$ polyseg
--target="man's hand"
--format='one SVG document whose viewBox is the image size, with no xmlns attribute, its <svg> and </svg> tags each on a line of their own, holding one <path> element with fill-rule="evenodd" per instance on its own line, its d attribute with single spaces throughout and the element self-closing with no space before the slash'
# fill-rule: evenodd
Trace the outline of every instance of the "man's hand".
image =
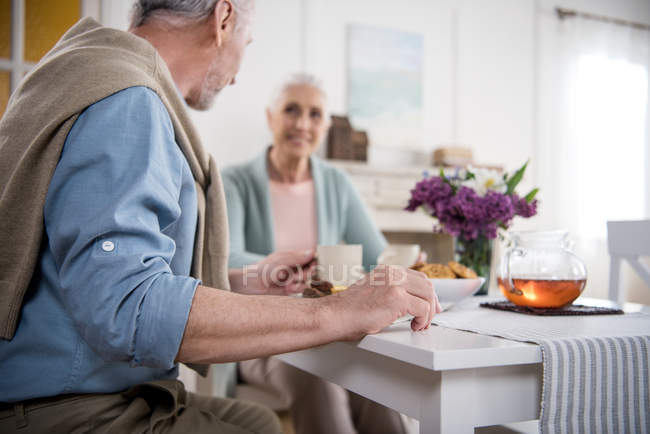
<svg viewBox="0 0 650 434">
<path fill-rule="evenodd" d="M 256 264 L 246 266 L 240 270 L 230 270 L 229 275 L 232 290 L 239 293 L 257 295 L 287 295 L 301 292 L 308 286 L 308 282 L 315 267 L 316 263 L 313 250 L 305 251 L 285 251 L 273 253 Z"/>
<path fill-rule="evenodd" d="M 427 328 L 433 315 L 441 310 L 431 283 L 422 273 L 398 267 L 380 266 L 345 291 L 317 299 L 269 296 L 243 295 L 202 286 L 197 287 L 182 343 L 177 356 L 178 361 L 196 363 L 216 363 L 244 360 L 303 349 L 339 340 L 354 340 L 379 331 L 401 316 L 408 314 L 415 315 L 410 327 L 415 331 Z M 285 253 L 271 255 L 257 264 L 261 270 L 269 266 L 272 270 L 298 264 L 306 278 L 312 273 L 313 252 Z M 259 270 L 248 278 L 247 289 L 267 294 L 273 292 L 284 294 L 302 287 L 304 281 L 289 272 L 285 277 L 286 285 L 264 284 L 263 271 Z"/>
<path fill-rule="evenodd" d="M 359 339 L 367 334 L 376 333 L 402 316 L 409 314 L 414 316 L 411 325 L 412 330 L 417 331 L 429 328 L 433 315 L 442 311 L 432 284 L 423 273 L 401 267 L 380 265 L 372 272 L 343 292 L 327 297 L 332 316 L 338 319 L 333 320 L 331 324 L 338 324 L 346 329 L 341 331 L 345 339 L 354 340 Z"/>
</svg>

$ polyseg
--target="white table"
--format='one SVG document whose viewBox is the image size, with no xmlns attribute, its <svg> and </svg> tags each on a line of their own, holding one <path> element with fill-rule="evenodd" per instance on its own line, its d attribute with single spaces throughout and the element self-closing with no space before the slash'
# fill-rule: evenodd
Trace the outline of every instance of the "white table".
<svg viewBox="0 0 650 434">
<path fill-rule="evenodd" d="M 403 322 L 389 327 L 356 343 L 337 342 L 320 347 L 276 356 L 287 363 L 338 384 L 347 389 L 419 420 L 421 433 L 473 433 L 474 427 L 486 426 L 538 419 L 539 415 L 542 383 L 542 359 L 540 346 L 433 326 L 423 332 L 411 332 L 409 323 Z"/>
</svg>

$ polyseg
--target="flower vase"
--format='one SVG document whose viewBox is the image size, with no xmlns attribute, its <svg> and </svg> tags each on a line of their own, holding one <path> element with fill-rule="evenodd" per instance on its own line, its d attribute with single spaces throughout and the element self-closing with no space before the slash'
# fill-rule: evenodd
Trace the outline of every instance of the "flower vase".
<svg viewBox="0 0 650 434">
<path fill-rule="evenodd" d="M 493 241 L 483 236 L 480 236 L 475 239 L 470 240 L 460 237 L 455 237 L 455 255 L 456 261 L 474 270 L 480 277 L 484 277 L 485 281 L 479 290 L 474 295 L 487 295 L 490 279 L 492 251 L 493 245 Z"/>
</svg>

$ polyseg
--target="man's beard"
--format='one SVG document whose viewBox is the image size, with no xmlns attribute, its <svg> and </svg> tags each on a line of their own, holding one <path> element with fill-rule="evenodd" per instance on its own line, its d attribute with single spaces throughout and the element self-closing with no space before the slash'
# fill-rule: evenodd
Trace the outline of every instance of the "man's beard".
<svg viewBox="0 0 650 434">
<path fill-rule="evenodd" d="M 188 105 L 194 109 L 204 111 L 210 109 L 217 96 L 224 87 L 220 84 L 224 81 L 220 71 L 221 62 L 219 57 L 215 57 L 215 58 L 208 68 L 208 70 L 202 83 L 199 91 L 198 98 L 188 101 Z"/>
</svg>

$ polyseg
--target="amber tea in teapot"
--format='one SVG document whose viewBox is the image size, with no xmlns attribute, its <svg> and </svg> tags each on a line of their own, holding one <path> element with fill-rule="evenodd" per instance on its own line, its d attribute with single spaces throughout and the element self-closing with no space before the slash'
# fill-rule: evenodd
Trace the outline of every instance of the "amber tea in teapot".
<svg viewBox="0 0 650 434">
<path fill-rule="evenodd" d="M 567 280 L 555 279 L 523 279 L 513 278 L 513 288 L 501 278 L 497 278 L 497 282 L 500 290 L 509 300 L 518 305 L 524 305 L 532 307 L 562 307 L 568 305 L 580 295 L 586 284 L 586 279 Z"/>
<path fill-rule="evenodd" d="M 497 283 L 503 295 L 516 305 L 543 308 L 559 308 L 569 305 L 579 296 L 586 286 L 587 273 L 583 261 L 569 250 L 568 232 L 564 231 L 556 231 L 540 232 L 533 231 L 529 232 L 510 232 L 504 236 L 509 242 L 508 249 L 502 258 L 497 277 Z"/>
</svg>

